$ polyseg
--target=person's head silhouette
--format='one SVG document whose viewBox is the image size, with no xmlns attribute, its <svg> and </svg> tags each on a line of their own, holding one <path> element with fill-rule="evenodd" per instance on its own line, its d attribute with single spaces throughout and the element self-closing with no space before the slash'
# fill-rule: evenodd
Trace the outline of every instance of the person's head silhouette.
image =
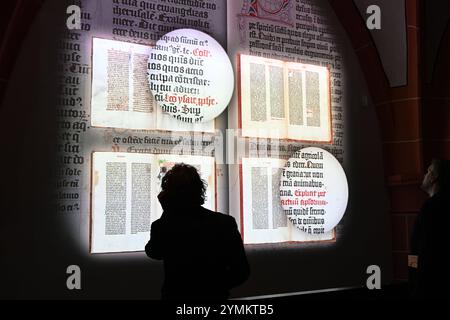
<svg viewBox="0 0 450 320">
<path fill-rule="evenodd" d="M 162 190 L 158 196 L 158 198 L 164 210 L 198 207 L 204 204 L 205 200 L 206 182 L 202 180 L 196 168 L 190 165 L 182 163 L 173 166 L 172 169 L 167 172 L 162 179 L 161 186 Z"/>
<path fill-rule="evenodd" d="M 422 184 L 422 188 L 431 196 L 438 192 L 450 192 L 450 160 L 444 160 L 434 159 L 431 164 L 428 168 L 427 172 L 424 177 Z"/>
</svg>

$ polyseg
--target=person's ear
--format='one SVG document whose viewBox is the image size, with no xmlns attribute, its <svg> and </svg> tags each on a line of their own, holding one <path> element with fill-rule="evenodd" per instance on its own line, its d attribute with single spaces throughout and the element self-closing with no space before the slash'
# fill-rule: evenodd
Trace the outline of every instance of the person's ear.
<svg viewBox="0 0 450 320">
<path fill-rule="evenodd" d="M 438 176 L 432 171 L 430 171 L 429 178 L 431 184 L 435 184 L 437 182 Z"/>
</svg>

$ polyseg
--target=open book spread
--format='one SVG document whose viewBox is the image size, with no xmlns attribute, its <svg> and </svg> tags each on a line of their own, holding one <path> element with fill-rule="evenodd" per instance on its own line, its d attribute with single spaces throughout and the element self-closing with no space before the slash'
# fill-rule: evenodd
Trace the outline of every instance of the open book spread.
<svg viewBox="0 0 450 320">
<path fill-rule="evenodd" d="M 239 61 L 240 81 L 240 113 L 242 136 L 249 137 L 273 138 L 323 142 L 332 142 L 331 127 L 330 77 L 328 68 L 324 67 L 244 55 L 240 55 Z"/>
<path fill-rule="evenodd" d="M 162 210 L 157 198 L 163 176 L 175 163 L 184 162 L 195 166 L 208 183 L 206 208 L 215 210 L 216 198 L 215 163 L 213 157 L 199 156 L 110 152 L 94 152 L 92 160 L 92 184 L 90 246 L 91 253 L 142 251 L 149 238 L 151 223 L 161 216 Z M 306 141 L 331 142 L 330 79 L 329 70 L 324 67 L 244 55 L 239 55 L 239 126 L 242 130 L 242 136 Z M 132 43 L 93 38 L 91 110 L 91 126 L 129 129 L 214 132 L 214 120 L 204 123 L 190 123 L 178 121 L 161 109 L 153 97 L 148 79 L 148 65 L 152 60 L 151 47 Z M 319 235 L 307 234 L 297 229 L 288 219 L 280 204 L 280 179 L 285 160 L 270 158 L 243 158 L 241 170 L 241 188 L 232 192 L 241 202 L 241 233 L 246 244 L 269 243 L 296 241 L 302 242 L 334 240 L 334 231 Z"/>
<path fill-rule="evenodd" d="M 334 240 L 334 230 L 323 234 L 308 234 L 297 229 L 287 218 L 280 203 L 280 182 L 281 176 L 286 160 L 271 158 L 242 158 L 242 188 L 241 197 L 242 205 L 241 220 L 244 243 L 247 244 L 270 243 L 295 241 L 300 242 L 319 241 Z"/>
<path fill-rule="evenodd" d="M 138 251 L 144 250 L 145 245 L 149 239 L 151 223 L 160 217 L 162 213 L 162 209 L 157 199 L 160 188 L 162 177 L 175 164 L 181 162 L 195 166 L 208 185 L 204 207 L 215 211 L 215 164 L 214 157 L 179 155 L 124 153 L 116 152 L 94 152 L 93 155 L 91 236 L 91 253 Z"/>
<path fill-rule="evenodd" d="M 92 77 L 91 118 L 92 126 L 135 129 L 185 131 L 214 132 L 214 120 L 204 123 L 190 123 L 178 121 L 161 109 L 157 104 L 150 90 L 150 86 L 147 76 L 147 66 L 150 55 L 151 47 L 137 44 L 97 38 L 93 38 L 93 55 L 92 59 L 93 73 Z"/>
</svg>

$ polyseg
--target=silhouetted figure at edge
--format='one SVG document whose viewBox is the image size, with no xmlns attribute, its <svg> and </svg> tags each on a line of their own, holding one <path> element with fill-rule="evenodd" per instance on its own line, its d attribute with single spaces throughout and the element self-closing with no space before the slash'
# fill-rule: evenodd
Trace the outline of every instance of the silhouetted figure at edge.
<svg viewBox="0 0 450 320">
<path fill-rule="evenodd" d="M 147 255 L 154 259 L 162 259 L 164 263 L 165 277 L 162 289 L 162 299 L 193 300 L 220 300 L 228 298 L 230 289 L 246 281 L 249 275 L 249 268 L 241 237 L 234 218 L 230 216 L 208 210 L 202 207 L 205 197 L 206 185 L 194 167 L 184 164 L 177 164 L 163 176 L 161 185 L 162 190 L 158 197 L 164 211 L 161 218 L 152 223 L 150 240 L 145 248 Z"/>
<path fill-rule="evenodd" d="M 443 298 L 447 296 L 450 289 L 449 262 L 449 247 L 450 237 L 449 233 L 450 211 L 450 161 L 446 160 L 433 160 L 422 182 L 422 187 L 430 196 L 422 207 L 415 224 L 411 240 L 411 252 L 408 258 L 408 263 L 410 275 L 410 284 L 412 291 L 412 296 L 418 298 Z"/>
</svg>

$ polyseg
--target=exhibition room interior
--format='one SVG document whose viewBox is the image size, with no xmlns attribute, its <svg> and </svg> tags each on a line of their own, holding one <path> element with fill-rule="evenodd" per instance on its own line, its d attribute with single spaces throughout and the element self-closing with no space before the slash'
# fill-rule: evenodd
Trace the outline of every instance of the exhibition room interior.
<svg viewBox="0 0 450 320">
<path fill-rule="evenodd" d="M 206 184 L 204 208 L 233 217 L 251 271 L 247 280 L 230 289 L 228 298 L 247 301 L 255 299 L 292 300 L 323 298 L 409 298 L 411 283 L 411 240 L 417 219 L 429 196 L 423 189 L 423 179 L 433 159 L 450 160 L 450 1 L 444 0 L 63 0 L 19 0 L 2 2 L 0 29 L 0 98 L 2 161 L 0 236 L 0 295 L 1 299 L 160 299 L 167 262 L 147 257 L 145 250 L 153 224 L 166 214 L 158 200 L 166 174 L 179 162 L 193 166 Z M 440 233 L 446 220 L 436 219 L 433 232 Z M 186 247 L 185 240 L 177 238 L 181 249 Z M 186 235 L 202 239 L 202 234 Z"/>
</svg>

